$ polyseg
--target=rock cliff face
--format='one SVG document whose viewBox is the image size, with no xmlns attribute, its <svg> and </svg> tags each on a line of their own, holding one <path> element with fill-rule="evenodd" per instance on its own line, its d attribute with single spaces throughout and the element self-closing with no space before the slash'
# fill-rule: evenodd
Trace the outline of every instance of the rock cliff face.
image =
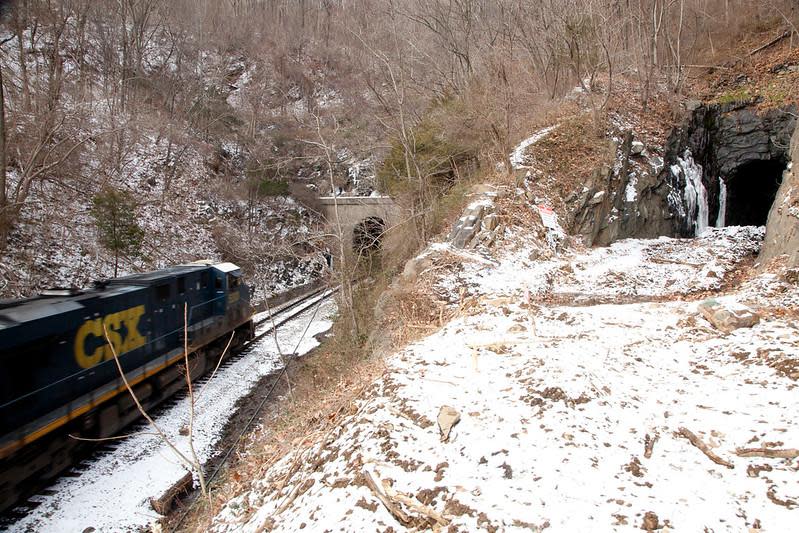
<svg viewBox="0 0 799 533">
<path fill-rule="evenodd" d="M 596 169 L 591 179 L 592 187 L 585 187 L 577 197 L 577 208 L 573 215 L 571 233 L 581 235 L 584 242 L 589 245 L 606 246 L 617 240 L 633 236 L 647 238 L 672 234 L 671 214 L 665 199 L 670 189 L 659 177 L 663 162 L 662 156 L 641 148 L 641 142 L 634 140 L 634 132 L 627 132 L 616 144 L 616 164 L 612 167 L 606 165 Z"/>
<path fill-rule="evenodd" d="M 799 129 L 794 132 L 790 150 L 790 161 L 787 169 L 783 175 L 783 180 L 771 210 L 769 214 L 765 242 L 761 254 L 761 262 L 764 263 L 778 256 L 787 256 L 788 266 L 799 266 L 799 176 L 794 169 L 794 162 L 799 161 Z"/>
<path fill-rule="evenodd" d="M 701 174 L 701 185 L 705 190 L 707 205 L 707 224 L 712 225 L 764 225 L 783 169 L 788 161 L 788 148 L 796 123 L 796 107 L 770 110 L 759 114 L 750 105 L 734 104 L 699 106 L 693 112 L 689 121 L 672 132 L 666 146 L 666 164 L 660 178 L 672 187 L 670 203 L 675 215 L 674 233 L 681 236 L 693 236 L 697 229 L 696 218 L 699 214 L 699 205 L 691 212 L 686 188 L 692 185 L 686 181 L 687 151 Z M 757 196 L 758 206 L 752 205 Z"/>
<path fill-rule="evenodd" d="M 588 244 L 604 246 L 623 238 L 650 238 L 663 235 L 691 237 L 711 226 L 740 225 L 765 225 L 785 168 L 789 160 L 788 148 L 796 125 L 796 106 L 770 110 L 760 113 L 751 105 L 742 102 L 723 105 L 697 105 L 690 112 L 690 117 L 670 134 L 661 159 L 633 149 L 631 134 L 619 146 L 617 163 L 614 169 L 601 169 L 597 188 L 585 190 L 574 214 L 572 231 L 581 235 Z"/>
</svg>

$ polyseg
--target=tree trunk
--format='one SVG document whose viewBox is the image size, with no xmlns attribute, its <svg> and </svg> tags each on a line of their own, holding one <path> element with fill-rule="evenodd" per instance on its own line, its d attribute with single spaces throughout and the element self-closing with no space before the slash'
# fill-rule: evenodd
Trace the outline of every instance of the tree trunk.
<svg viewBox="0 0 799 533">
<path fill-rule="evenodd" d="M 6 138 L 5 115 L 5 107 L 2 68 L 0 66 L 0 250 L 4 249 L 6 244 L 9 231 L 8 217 L 8 213 L 6 169 Z"/>
<path fill-rule="evenodd" d="M 16 9 L 13 9 L 14 15 L 14 22 L 19 54 L 20 73 L 23 98 L 23 109 L 28 113 L 31 109 L 31 102 L 29 78 L 27 68 L 27 57 L 25 45 L 23 39 L 23 22 L 21 13 L 24 8 L 21 2 Z"/>
</svg>

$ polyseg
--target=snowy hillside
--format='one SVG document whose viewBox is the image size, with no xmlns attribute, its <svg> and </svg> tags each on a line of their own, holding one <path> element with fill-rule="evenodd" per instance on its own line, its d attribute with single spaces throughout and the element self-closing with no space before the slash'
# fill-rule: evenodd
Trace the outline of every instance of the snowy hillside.
<svg viewBox="0 0 799 533">
<path fill-rule="evenodd" d="M 732 290 L 724 291 L 758 248 L 762 229 L 725 227 L 696 240 L 628 240 L 607 248 L 538 261 L 529 258 L 540 246 L 527 234 L 514 235 L 510 251 L 474 263 L 458 252 L 460 259 L 424 275 L 446 293 L 457 313 L 443 328 L 389 358 L 387 372 L 360 400 L 357 411 L 320 440 L 283 458 L 216 516 L 213 531 L 297 531 L 426 528 L 465 531 L 577 531 L 655 529 L 738 531 L 750 528 L 779 531 L 792 522 L 792 510 L 798 498 L 794 476 L 799 434 L 793 422 L 794 389 L 799 378 L 799 338 L 795 318 L 780 311 L 799 305 L 799 286 L 774 274 L 763 274 Z M 703 296 L 720 290 L 718 301 L 748 305 L 761 315 L 761 323 L 725 335 L 697 312 Z M 690 434 L 707 448 L 708 456 L 688 439 Z M 711 453 L 728 465 L 714 463 Z"/>
<path fill-rule="evenodd" d="M 305 142 L 317 130 L 313 112 L 344 112 L 335 77 L 310 56 L 297 57 L 289 70 L 279 55 L 252 52 L 266 45 L 258 41 L 220 44 L 212 34 L 184 26 L 191 17 L 202 17 L 202 10 L 183 14 L 179 5 L 156 1 L 115 5 L 54 3 L 45 5 L 23 2 L 0 29 L 4 45 L 0 63 L 4 81 L 7 171 L 0 208 L 9 232 L 0 245 L 0 297 L 23 297 L 54 286 L 81 287 L 114 275 L 115 253 L 103 244 L 91 207 L 96 196 L 111 189 L 129 195 L 133 204 L 125 207 L 145 233 L 141 248 L 119 257 L 119 276 L 201 259 L 227 260 L 239 263 L 260 297 L 317 279 L 323 269 L 322 221 L 311 200 L 330 180 L 323 164 L 325 151 Z M 369 153 L 347 147 L 336 136 L 330 140 L 338 186 L 352 193 L 370 194 L 373 186 L 373 163 Z"/>
<path fill-rule="evenodd" d="M 125 163 L 120 182 L 115 185 L 133 194 L 137 201 L 136 216 L 146 235 L 140 256 L 122 259 L 120 274 L 155 269 L 202 259 L 229 260 L 241 263 L 260 296 L 309 282 L 321 269 L 321 256 L 312 253 L 322 224 L 318 217 L 288 197 L 263 199 L 253 206 L 233 194 L 238 181 L 227 184 L 210 172 L 201 150 L 211 150 L 210 146 L 194 143 L 186 146 L 179 164 L 167 155 L 167 140 L 148 137 L 142 139 Z M 88 181 L 85 189 L 46 183 L 32 193 L 32 200 L 22 213 L 20 223 L 10 238 L 11 245 L 4 251 L 0 264 L 5 296 L 20 296 L 53 286 L 86 286 L 95 280 L 114 276 L 114 256 L 100 245 L 93 220 L 90 214 L 93 182 Z M 169 182 L 170 166 L 177 164 L 178 168 Z M 306 243 L 305 248 L 294 245 L 297 241 Z M 235 250 L 234 243 L 248 243 Z M 86 155 L 90 166 L 93 160 L 90 153 Z"/>
</svg>

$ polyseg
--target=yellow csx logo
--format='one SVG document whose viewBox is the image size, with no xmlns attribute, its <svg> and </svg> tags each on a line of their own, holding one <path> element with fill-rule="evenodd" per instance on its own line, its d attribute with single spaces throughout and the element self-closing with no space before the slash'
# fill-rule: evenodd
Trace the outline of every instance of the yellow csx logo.
<svg viewBox="0 0 799 533">
<path fill-rule="evenodd" d="M 85 321 L 77 331 L 74 350 L 77 363 L 83 368 L 89 368 L 96 365 L 105 360 L 113 360 L 113 353 L 108 343 L 112 344 L 116 353 L 120 355 L 141 347 L 145 345 L 146 339 L 138 332 L 138 322 L 145 312 L 145 306 L 141 305 L 95 319 Z M 107 341 L 104 326 L 107 333 Z"/>
</svg>

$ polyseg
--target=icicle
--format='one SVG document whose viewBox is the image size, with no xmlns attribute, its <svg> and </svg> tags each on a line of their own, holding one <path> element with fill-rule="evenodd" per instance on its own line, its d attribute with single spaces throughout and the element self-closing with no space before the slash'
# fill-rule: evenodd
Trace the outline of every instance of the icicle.
<svg viewBox="0 0 799 533">
<path fill-rule="evenodd" d="M 683 196 L 686 207 L 686 214 L 691 222 L 697 236 L 705 232 L 709 225 L 709 211 L 707 191 L 702 181 L 702 167 L 695 163 L 690 150 L 686 150 L 683 158 L 678 158 L 679 167 L 685 179 L 685 185 Z M 673 167 L 672 170 L 675 174 L 677 169 Z"/>
<path fill-rule="evenodd" d="M 721 177 L 719 177 L 720 188 L 719 203 L 719 210 L 716 222 L 716 227 L 725 227 L 726 223 L 727 192 L 727 188 L 725 180 Z"/>
</svg>

